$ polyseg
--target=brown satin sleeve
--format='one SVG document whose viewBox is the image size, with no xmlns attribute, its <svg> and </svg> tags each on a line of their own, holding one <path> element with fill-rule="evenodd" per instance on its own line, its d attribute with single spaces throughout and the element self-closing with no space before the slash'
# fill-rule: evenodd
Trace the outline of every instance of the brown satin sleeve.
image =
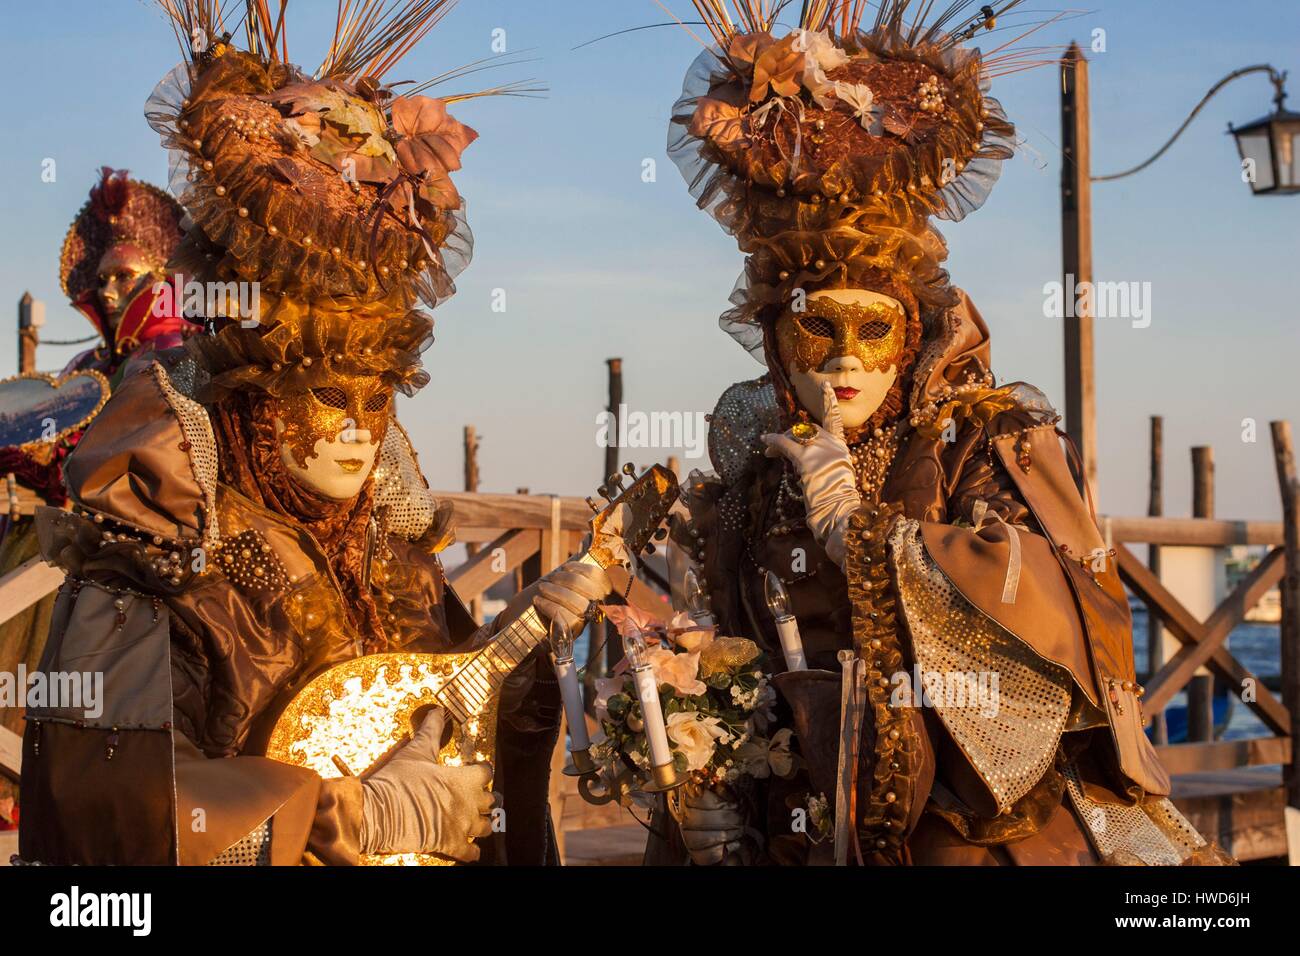
<svg viewBox="0 0 1300 956">
<path fill-rule="evenodd" d="M 354 777 L 322 780 L 303 863 L 311 865 L 358 865 L 360 852 L 360 830 L 363 808 L 363 791 L 361 781 Z"/>
<path fill-rule="evenodd" d="M 386 614 L 390 615 L 390 649 L 440 653 L 448 652 L 468 639 L 478 628 L 468 610 L 447 582 L 445 572 L 438 557 L 415 543 L 390 535 L 387 541 L 391 555 L 387 568 L 387 591 L 392 600 L 386 605 Z"/>
<path fill-rule="evenodd" d="M 173 733 L 174 746 L 178 861 L 181 865 L 205 865 L 270 818 L 271 822 L 271 861 L 273 865 L 293 865 L 301 861 L 313 823 L 322 780 L 314 772 L 261 757 L 245 756 L 225 758 L 207 758 L 181 733 Z"/>
<path fill-rule="evenodd" d="M 126 378 L 83 435 L 63 466 L 70 496 L 80 504 L 96 512 L 104 512 L 151 533 L 174 539 L 198 537 L 201 528 L 203 494 L 194 476 L 185 435 L 156 378 L 161 372 L 152 366 Z"/>
<path fill-rule="evenodd" d="M 988 453 L 982 429 L 973 431 L 971 442 L 957 467 L 948 504 L 948 516 L 950 521 L 959 517 L 971 522 L 976 501 L 986 501 L 990 513 L 999 515 L 1008 523 L 1022 525 L 1036 529 L 1037 525 L 1019 493 L 1012 478 L 1007 474 L 1000 460 Z"/>
</svg>

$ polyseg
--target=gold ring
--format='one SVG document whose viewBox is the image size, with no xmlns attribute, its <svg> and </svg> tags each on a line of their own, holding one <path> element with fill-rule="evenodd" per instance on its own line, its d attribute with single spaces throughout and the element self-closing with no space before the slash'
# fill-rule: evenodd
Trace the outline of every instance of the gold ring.
<svg viewBox="0 0 1300 956">
<path fill-rule="evenodd" d="M 790 432 L 792 438 L 799 443 L 805 445 L 809 444 L 816 439 L 818 432 L 817 426 L 807 422 L 798 422 L 791 427 Z"/>
</svg>

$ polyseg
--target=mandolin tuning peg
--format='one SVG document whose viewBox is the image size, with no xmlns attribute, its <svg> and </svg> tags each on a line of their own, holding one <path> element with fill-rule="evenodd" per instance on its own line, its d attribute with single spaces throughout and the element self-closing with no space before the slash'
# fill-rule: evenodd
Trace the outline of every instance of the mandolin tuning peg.
<svg viewBox="0 0 1300 956">
<path fill-rule="evenodd" d="M 617 489 L 617 493 L 621 494 L 624 490 L 623 479 L 621 475 L 617 473 L 607 476 L 607 486 L 612 489 Z"/>
<path fill-rule="evenodd" d="M 632 463 L 625 463 L 622 469 L 623 474 L 635 478 L 636 472 L 636 466 Z"/>
<path fill-rule="evenodd" d="M 588 505 L 591 509 L 593 513 L 598 513 L 601 509 L 589 495 L 585 500 Z"/>
<path fill-rule="evenodd" d="M 603 484 L 598 487 L 597 492 L 601 497 L 607 500 L 611 500 L 612 497 L 607 486 Z"/>
</svg>

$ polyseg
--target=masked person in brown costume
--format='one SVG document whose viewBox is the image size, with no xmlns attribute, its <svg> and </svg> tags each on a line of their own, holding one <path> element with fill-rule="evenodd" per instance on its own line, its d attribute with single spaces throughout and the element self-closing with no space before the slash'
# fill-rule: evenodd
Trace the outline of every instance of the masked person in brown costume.
<svg viewBox="0 0 1300 956">
<path fill-rule="evenodd" d="M 64 238 L 59 259 L 59 282 L 72 307 L 87 318 L 103 342 L 77 355 L 63 370 L 60 388 L 68 387 L 67 376 L 78 372 L 74 388 L 91 397 L 60 405 L 57 394 L 37 392 L 39 405 L 29 410 L 7 406 L 6 413 L 16 432 L 39 433 L 39 439 L 11 444 L 0 434 L 0 473 L 48 505 L 61 506 L 67 501 L 61 466 L 129 360 L 181 344 L 184 335 L 196 329 L 171 309 L 156 308 L 167 261 L 180 240 L 182 211 L 177 201 L 155 186 L 130 178 L 125 171 L 104 167 Z M 53 605 L 53 597 L 36 602 L 0 626 L 0 673 L 15 673 L 19 662 L 34 671 L 44 646 Z M 38 555 L 38 546 L 33 519 L 27 514 L 0 515 L 0 577 Z M 0 707 L 0 727 L 22 733 L 22 709 Z M 79 407 L 76 420 L 67 421 L 70 404 Z M 46 435 L 45 425 L 52 419 L 59 431 Z"/>
<path fill-rule="evenodd" d="M 696 863 L 1029 864 L 1178 863 L 1223 861 L 1168 801 L 1169 778 L 1143 732 L 1128 605 L 1113 561 L 1071 473 L 1055 415 L 1042 394 L 1026 384 L 995 385 L 986 323 L 941 267 L 947 249 L 928 216 L 959 219 L 982 204 L 1014 144 L 1012 127 L 986 90 L 988 76 L 1015 61 L 986 59 L 962 45 L 989 17 L 962 18 L 960 4 L 932 26 L 916 20 L 906 0 L 889 0 L 863 24 L 863 3 L 807 3 L 798 30 L 778 37 L 760 4 L 741 4 L 729 20 L 715 3 L 695 4 L 718 42 L 691 67 L 670 128 L 670 151 L 697 198 L 749 256 L 722 325 L 768 368 L 765 376 L 727 388 L 713 413 L 709 443 L 715 474 L 691 476 L 689 513 L 673 534 L 703 582 L 719 633 L 752 638 L 765 650 L 779 694 L 778 724 L 794 729 L 798 769 L 788 780 L 769 777 L 751 788 L 682 789 L 669 800 L 677 825 L 666 842 L 652 843 L 649 860 L 691 857 Z M 788 667 L 768 594 L 784 591 L 799 629 L 807 669 Z"/>
<path fill-rule="evenodd" d="M 445 300 L 471 251 L 463 204 L 449 176 L 476 134 L 448 115 L 444 100 L 391 92 L 382 75 L 436 20 L 445 3 L 414 0 L 378 18 L 368 3 L 342 18 L 325 64 L 312 76 L 282 60 L 279 26 L 249 6 L 248 51 L 233 47 L 211 0 L 163 4 L 196 52 L 163 80 L 145 110 L 171 151 L 174 189 L 193 223 L 171 269 L 201 282 L 258 284 L 260 308 L 250 315 L 228 291 L 183 360 L 152 366 L 126 379 L 66 464 L 72 512 L 41 512 L 43 554 L 66 570 L 42 671 L 102 672 L 107 696 L 89 706 L 30 707 L 24 741 L 22 859 L 49 864 L 357 863 L 361 854 L 432 853 L 462 861 L 541 863 L 554 860 L 546 802 L 549 762 L 558 732 L 559 700 L 548 662 L 532 656 L 508 680 L 501 700 L 495 766 L 435 764 L 443 718 L 426 719 L 404 749 L 371 776 L 329 778 L 263 757 L 271 726 L 296 691 L 330 665 L 379 651 L 443 651 L 485 639 L 447 584 L 437 554 L 449 541 L 448 510 L 432 498 L 393 410 L 395 390 L 410 395 L 429 379 L 418 359 L 431 340 L 432 320 L 414 306 Z M 602 570 L 568 564 L 519 597 L 498 621 L 535 602 L 541 617 L 568 623 L 610 589 Z M 494 796 L 500 790 L 510 819 L 503 835 L 487 841 Z"/>
</svg>

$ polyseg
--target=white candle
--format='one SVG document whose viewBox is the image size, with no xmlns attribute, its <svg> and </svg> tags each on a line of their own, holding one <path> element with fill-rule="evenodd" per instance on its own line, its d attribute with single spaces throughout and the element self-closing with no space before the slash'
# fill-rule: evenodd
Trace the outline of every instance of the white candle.
<svg viewBox="0 0 1300 956">
<path fill-rule="evenodd" d="M 633 677 L 638 698 L 641 705 L 645 733 L 648 745 L 651 765 L 659 767 L 671 764 L 672 756 L 660 703 L 657 681 L 652 668 L 647 664 L 633 669 Z"/>
<path fill-rule="evenodd" d="M 782 581 L 773 571 L 767 571 L 764 580 L 765 597 L 773 616 L 788 671 L 802 671 L 807 669 L 807 665 L 797 621 L 792 612 L 790 598 Z"/>
<path fill-rule="evenodd" d="M 586 750 L 591 745 L 586 724 L 582 689 L 573 657 L 566 660 L 556 659 L 554 663 L 562 698 L 568 729 L 571 750 L 576 751 Z"/>
<path fill-rule="evenodd" d="M 786 665 L 787 671 L 802 671 L 807 670 L 807 665 L 797 620 L 794 615 L 778 617 L 775 621 Z"/>
</svg>

